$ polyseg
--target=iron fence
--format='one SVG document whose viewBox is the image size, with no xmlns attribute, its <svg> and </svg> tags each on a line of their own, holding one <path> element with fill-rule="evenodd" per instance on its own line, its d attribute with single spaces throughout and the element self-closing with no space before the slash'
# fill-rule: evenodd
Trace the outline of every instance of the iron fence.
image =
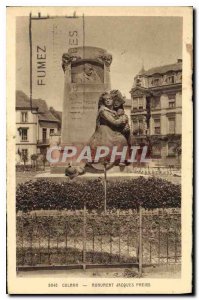
<svg viewBox="0 0 199 300">
<path fill-rule="evenodd" d="M 143 167 L 144 166 L 140 167 L 135 166 L 132 168 L 132 172 L 136 174 L 151 175 L 158 175 L 169 176 L 178 175 L 180 178 L 181 174 L 181 170 L 178 168 L 173 167 L 169 166 L 157 166 L 151 167 L 147 166 Z"/>
<path fill-rule="evenodd" d="M 147 211 L 140 207 L 139 211 L 135 210 L 119 210 L 103 212 L 93 211 L 87 212 L 86 207 L 81 211 L 39 211 L 28 213 L 19 212 L 17 216 L 17 268 L 22 270 L 26 268 L 33 269 L 38 267 L 43 268 L 63 268 L 68 267 L 75 268 L 92 266 L 111 266 L 134 265 L 138 267 L 141 275 L 143 266 L 155 264 L 176 264 L 181 262 L 181 230 L 180 209 L 159 209 Z"/>
</svg>

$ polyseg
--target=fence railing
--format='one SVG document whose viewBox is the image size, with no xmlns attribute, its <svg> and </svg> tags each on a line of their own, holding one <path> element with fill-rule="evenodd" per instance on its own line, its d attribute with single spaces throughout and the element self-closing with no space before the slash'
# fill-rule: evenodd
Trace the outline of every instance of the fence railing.
<svg viewBox="0 0 199 300">
<path fill-rule="evenodd" d="M 89 212 L 85 209 L 81 211 L 39 211 L 28 213 L 23 213 L 19 212 L 17 216 L 17 267 L 20 269 L 41 267 L 56 268 L 63 267 L 96 266 L 111 266 L 134 265 L 138 267 L 141 275 L 143 266 L 155 264 L 167 264 L 180 263 L 181 259 L 181 230 L 180 209 L 159 209 L 147 211 L 140 207 L 139 211 L 135 210 L 130 210 L 126 211 L 122 210 L 108 211 L 106 214 L 95 211 Z"/>
<path fill-rule="evenodd" d="M 132 168 L 132 172 L 135 173 L 147 175 L 166 175 L 164 176 L 172 175 L 176 175 L 181 176 L 181 170 L 176 168 L 163 166 L 158 166 L 154 167 L 134 167 Z"/>
<path fill-rule="evenodd" d="M 37 144 L 40 145 L 49 145 L 50 141 L 49 139 L 40 139 L 42 140 L 37 140 Z"/>
</svg>

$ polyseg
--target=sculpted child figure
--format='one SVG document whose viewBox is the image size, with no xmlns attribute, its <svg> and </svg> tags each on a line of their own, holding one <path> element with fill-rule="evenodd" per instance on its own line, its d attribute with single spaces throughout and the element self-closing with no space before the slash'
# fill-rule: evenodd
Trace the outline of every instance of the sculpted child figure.
<svg viewBox="0 0 199 300">
<path fill-rule="evenodd" d="M 99 100 L 98 107 L 98 113 L 96 123 L 96 128 L 95 132 L 91 138 L 90 143 L 89 143 L 94 154 L 98 146 L 106 146 L 110 148 L 110 153 L 111 155 L 111 150 L 113 146 L 117 146 L 117 151 L 122 151 L 124 146 L 128 146 L 129 145 L 128 141 L 130 129 L 128 122 L 128 118 L 125 113 L 123 108 L 124 100 L 121 94 L 118 90 L 114 90 L 110 92 L 111 93 L 106 92 L 102 94 Z M 104 163 L 104 159 L 101 159 L 100 163 L 102 164 Z M 105 160 L 109 161 L 110 155 Z M 92 165 L 95 167 L 97 165 Z"/>
<path fill-rule="evenodd" d="M 118 90 L 114 90 L 110 92 L 105 92 L 100 96 L 98 104 L 98 112 L 96 120 L 96 127 L 95 131 L 90 140 L 88 144 L 91 150 L 93 162 L 91 166 L 99 170 L 102 170 L 105 163 L 110 162 L 110 158 L 112 153 L 113 146 L 117 146 L 117 151 L 120 152 L 122 151 L 124 146 L 127 147 L 129 146 L 129 137 L 130 129 L 127 116 L 124 111 L 123 105 L 125 102 L 121 94 Z M 110 148 L 109 154 L 105 157 L 101 157 L 96 163 L 95 159 L 97 150 L 99 146 L 104 146 Z M 73 176 L 73 174 L 69 173 L 69 169 L 76 176 L 83 173 L 84 171 L 81 166 L 81 169 L 79 172 L 77 167 L 72 169 L 69 166 L 66 170 L 66 176 Z M 113 162 L 108 164 L 108 168 L 118 163 L 117 159 Z M 85 166 L 87 164 L 85 161 Z"/>
</svg>

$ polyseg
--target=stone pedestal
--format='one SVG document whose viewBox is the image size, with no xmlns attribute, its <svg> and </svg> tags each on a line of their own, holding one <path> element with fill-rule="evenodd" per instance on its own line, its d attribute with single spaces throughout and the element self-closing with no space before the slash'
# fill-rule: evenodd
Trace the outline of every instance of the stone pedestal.
<svg viewBox="0 0 199 300">
<path fill-rule="evenodd" d="M 61 144 L 62 148 L 67 145 L 71 146 L 73 145 L 77 146 L 79 150 L 88 143 L 95 130 L 98 107 L 98 101 L 101 94 L 107 90 L 110 90 L 110 65 L 112 61 L 112 56 L 103 49 L 94 47 L 78 47 L 76 48 L 70 48 L 67 53 L 63 54 L 62 61 L 62 66 L 64 73 L 64 89 L 63 106 L 62 121 Z M 65 168 L 66 163 L 60 163 L 52 166 L 52 172 L 55 174 L 58 167 L 59 171 Z"/>
</svg>

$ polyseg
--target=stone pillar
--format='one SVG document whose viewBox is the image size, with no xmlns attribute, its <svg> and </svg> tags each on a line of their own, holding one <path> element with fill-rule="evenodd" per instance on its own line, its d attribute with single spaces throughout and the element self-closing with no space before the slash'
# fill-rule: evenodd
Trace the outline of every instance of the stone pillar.
<svg viewBox="0 0 199 300">
<path fill-rule="evenodd" d="M 61 141 L 62 150 L 66 145 L 71 146 L 76 146 L 78 150 L 77 156 L 85 145 L 87 145 L 96 128 L 96 120 L 98 109 L 98 103 L 100 95 L 104 92 L 110 90 L 111 87 L 110 82 L 110 66 L 112 61 L 112 57 L 106 50 L 99 48 L 86 46 L 86 47 L 69 48 L 68 53 L 63 54 L 62 59 L 62 66 L 64 73 L 64 88 L 63 107 L 62 118 Z M 68 163 L 57 163 L 51 166 L 51 173 L 63 173 L 65 165 Z M 71 163 L 76 166 L 76 158 L 73 158 Z"/>
<path fill-rule="evenodd" d="M 70 145 L 75 144 L 87 143 L 95 130 L 98 105 L 98 101 L 101 94 L 105 91 L 110 89 L 110 65 L 112 60 L 112 56 L 106 52 L 106 50 L 94 47 L 78 47 L 69 49 L 67 54 L 63 55 L 64 85 L 63 113 L 62 116 L 62 124 L 61 143 Z"/>
</svg>

